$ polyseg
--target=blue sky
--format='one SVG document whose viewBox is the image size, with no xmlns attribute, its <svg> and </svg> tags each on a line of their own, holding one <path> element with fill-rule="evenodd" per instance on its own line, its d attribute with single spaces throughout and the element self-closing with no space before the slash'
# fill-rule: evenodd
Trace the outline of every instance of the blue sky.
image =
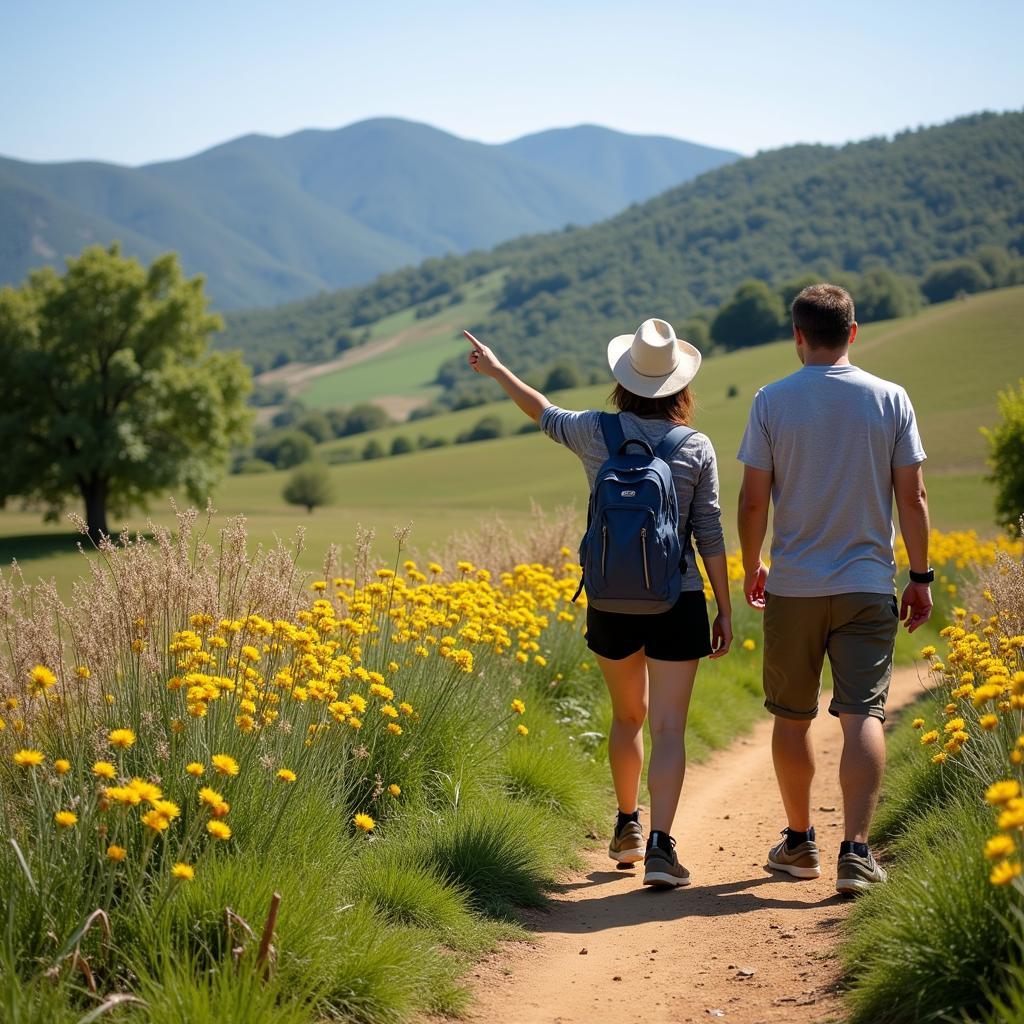
<svg viewBox="0 0 1024 1024">
<path fill-rule="evenodd" d="M 549 127 L 591 122 L 637 133 L 666 134 L 749 153 L 798 141 L 839 142 L 940 121 L 981 109 L 1009 109 L 1024 106 L 1024 65 L 1017 51 L 1024 34 L 1024 3 L 1016 2 L 814 2 L 634 3 L 568 0 L 389 2 L 186 0 L 160 5 L 114 0 L 0 1 L 0 153 L 35 160 L 95 158 L 133 164 L 185 155 L 249 131 L 280 135 L 306 127 L 331 128 L 381 114 L 424 121 L 466 137 L 493 142 Z"/>
</svg>

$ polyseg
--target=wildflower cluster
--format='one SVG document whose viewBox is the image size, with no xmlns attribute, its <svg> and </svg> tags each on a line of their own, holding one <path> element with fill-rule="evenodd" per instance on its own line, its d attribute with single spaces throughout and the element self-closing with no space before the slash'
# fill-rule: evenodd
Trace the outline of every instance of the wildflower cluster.
<svg viewBox="0 0 1024 1024">
<path fill-rule="evenodd" d="M 1024 571 L 1017 546 L 1004 543 L 997 549 L 982 546 L 991 556 L 992 566 L 978 587 L 977 610 L 953 607 L 951 621 L 940 631 L 947 647 L 942 657 L 934 646 L 924 646 L 920 654 L 937 680 L 945 702 L 941 709 L 942 720 L 929 726 L 922 718 L 914 719 L 913 727 L 921 730 L 920 743 L 933 751 L 931 761 L 963 771 L 964 784 L 976 791 L 980 779 L 986 801 L 994 808 L 997 833 L 987 841 L 984 854 L 992 863 L 990 879 L 995 886 L 1013 883 L 1022 875 L 1020 842 L 1024 833 Z"/>
<path fill-rule="evenodd" d="M 332 575 L 312 582 L 308 599 L 285 558 L 259 578 L 257 570 L 185 569 L 169 542 L 140 556 L 139 546 L 107 552 L 116 568 L 136 557 L 144 564 L 73 609 L 54 603 L 45 634 L 12 589 L 2 595 L 13 643 L 0 663 L 0 795 L 13 846 L 31 873 L 64 870 L 90 901 L 108 910 L 130 891 L 156 915 L 176 888 L 201 874 L 203 861 L 239 843 L 260 844 L 273 835 L 294 795 L 308 789 L 342 809 L 354 834 L 372 835 L 382 819 L 402 812 L 406 764 L 429 746 L 431 718 L 446 706 L 465 707 L 467 737 L 499 735 L 503 742 L 525 742 L 527 705 L 516 692 L 529 673 L 555 677 L 546 667 L 562 643 L 578 651 L 578 610 L 571 603 L 577 576 L 533 563 L 496 575 L 463 561 L 449 574 L 439 565 L 378 569 L 361 579 Z M 179 589 L 167 588 L 162 558 L 193 574 Z"/>
</svg>

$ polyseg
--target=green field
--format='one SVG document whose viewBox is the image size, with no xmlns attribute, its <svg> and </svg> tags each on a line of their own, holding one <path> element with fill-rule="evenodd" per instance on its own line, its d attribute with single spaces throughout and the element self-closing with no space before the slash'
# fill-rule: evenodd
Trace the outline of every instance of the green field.
<svg viewBox="0 0 1024 1024">
<path fill-rule="evenodd" d="M 417 320 L 411 308 L 384 318 L 372 326 L 367 344 L 382 344 L 393 338 L 401 342 L 395 348 L 385 348 L 375 357 L 315 378 L 298 392 L 298 397 L 310 408 L 334 408 L 392 396 L 417 398 L 426 404 L 440 392 L 434 381 L 438 366 L 464 349 L 460 325 L 473 323 L 490 310 L 505 275 L 494 271 L 468 286 L 468 296 L 461 303 Z"/>
<path fill-rule="evenodd" d="M 332 467 L 336 494 L 335 505 L 308 515 L 285 504 L 280 495 L 285 472 L 227 477 L 214 494 L 214 503 L 222 513 L 247 515 L 251 537 L 266 543 L 292 535 L 297 525 L 306 528 L 306 564 L 312 571 L 331 542 L 350 552 L 356 524 L 376 529 L 380 557 L 390 558 L 394 553 L 393 526 L 414 523 L 411 544 L 426 552 L 457 532 L 486 527 L 496 514 L 515 525 L 527 522 L 532 498 L 547 508 L 573 503 L 582 516 L 586 498 L 583 473 L 573 456 L 535 432 L 491 441 Z M 995 421 L 995 392 L 1024 375 L 1024 353 L 1019 344 L 1019 325 L 1024 319 L 1024 287 L 973 295 L 969 300 L 931 307 L 913 319 L 868 325 L 855 345 L 854 360 L 865 368 L 906 386 L 915 404 L 929 461 L 926 470 L 934 524 L 941 529 L 972 528 L 994 533 L 991 488 L 984 480 L 985 442 L 979 428 Z M 797 365 L 791 343 L 782 342 L 708 359 L 697 380 L 698 426 L 712 438 L 718 452 L 727 535 L 734 539 L 734 509 L 740 473 L 735 456 L 753 393 L 759 386 L 792 371 Z M 43 524 L 37 513 L 9 509 L 0 513 L 0 557 L 6 565 L 15 556 L 30 576 L 55 576 L 62 585 L 82 570 L 68 528 Z M 496 414 L 513 430 L 525 422 L 513 405 L 505 401 L 324 445 L 324 450 L 355 443 L 361 448 L 372 435 L 386 444 L 397 434 L 453 437 L 485 415 Z M 556 394 L 556 403 L 573 408 L 601 406 L 609 388 L 594 387 Z M 169 521 L 171 516 L 154 502 L 155 519 Z M 130 521 L 133 528 L 145 529 L 145 517 L 137 514 Z M 732 385 L 740 390 L 737 398 L 726 397 Z M 498 348 L 514 369 L 516 360 Z"/>
</svg>

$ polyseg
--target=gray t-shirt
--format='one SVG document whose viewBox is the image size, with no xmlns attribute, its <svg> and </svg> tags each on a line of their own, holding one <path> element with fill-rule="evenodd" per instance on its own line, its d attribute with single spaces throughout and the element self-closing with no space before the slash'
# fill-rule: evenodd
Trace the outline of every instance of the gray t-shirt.
<svg viewBox="0 0 1024 1024">
<path fill-rule="evenodd" d="M 726 552 L 721 522 L 716 455 L 710 441 L 704 434 L 694 433 L 676 452 L 670 463 L 678 499 L 681 539 L 692 508 L 692 535 L 702 556 L 706 558 Z M 549 406 L 541 416 L 540 429 L 552 439 L 573 451 L 581 459 L 591 490 L 601 465 L 609 458 L 600 427 L 600 410 L 575 412 Z M 630 413 L 621 413 L 620 420 L 625 437 L 643 439 L 655 447 L 675 424 L 666 420 L 642 418 Z M 682 591 L 699 591 L 703 589 L 703 581 L 694 559 L 692 547 L 685 552 L 687 568 L 682 580 Z"/>
<path fill-rule="evenodd" d="M 922 463 L 926 457 L 917 429 L 913 407 L 904 389 L 852 365 L 824 366 L 808 366 L 757 391 L 738 457 L 743 464 L 773 473 L 774 524 L 767 592 L 783 597 L 818 596 L 855 592 L 893 594 L 895 576 L 892 469 Z"/>
</svg>

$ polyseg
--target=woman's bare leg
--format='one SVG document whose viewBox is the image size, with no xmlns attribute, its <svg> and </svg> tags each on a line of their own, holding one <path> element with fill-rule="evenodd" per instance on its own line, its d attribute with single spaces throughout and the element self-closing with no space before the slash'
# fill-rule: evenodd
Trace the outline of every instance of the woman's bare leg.
<svg viewBox="0 0 1024 1024">
<path fill-rule="evenodd" d="M 604 676 L 612 702 L 613 718 L 609 739 L 609 759 L 619 810 L 627 814 L 636 811 L 644 757 L 643 727 L 647 712 L 647 678 L 646 659 L 642 650 L 624 659 L 612 660 L 596 654 L 596 659 Z"/>
<path fill-rule="evenodd" d="M 650 725 L 652 741 L 652 751 L 648 773 L 648 786 L 651 798 L 651 830 L 671 834 L 685 774 L 686 761 L 684 737 L 689 705 L 699 661 L 672 662 L 646 658 L 649 681 Z"/>
</svg>

